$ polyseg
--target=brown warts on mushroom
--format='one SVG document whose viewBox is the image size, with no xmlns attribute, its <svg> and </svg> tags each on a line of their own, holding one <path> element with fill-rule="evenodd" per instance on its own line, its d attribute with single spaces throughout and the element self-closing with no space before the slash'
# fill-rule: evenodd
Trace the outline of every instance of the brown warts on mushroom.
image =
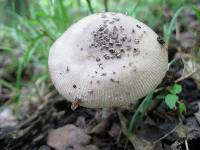
<svg viewBox="0 0 200 150">
<path fill-rule="evenodd" d="M 141 34 L 139 37 L 139 39 L 142 39 L 144 34 Z"/>
<path fill-rule="evenodd" d="M 115 81 L 112 77 L 110 80 L 111 82 L 115 82 Z"/>
<path fill-rule="evenodd" d="M 136 56 L 140 54 L 140 52 L 138 48 L 134 48 L 133 52 L 133 56 Z"/>
<path fill-rule="evenodd" d="M 120 18 L 113 17 L 113 20 L 118 22 L 120 19 Z"/>
<path fill-rule="evenodd" d="M 107 74 L 106 73 L 102 73 L 101 76 L 106 76 Z"/>
<path fill-rule="evenodd" d="M 96 59 L 97 63 L 98 62 L 101 60 L 98 56 Z"/>
<path fill-rule="evenodd" d="M 108 23 L 110 24 L 114 24 L 114 21 L 113 20 Z"/>
<path fill-rule="evenodd" d="M 68 66 L 67 65 L 66 72 L 69 72 L 70 70 Z"/>
<path fill-rule="evenodd" d="M 129 45 L 127 45 L 126 48 L 127 51 L 130 51 L 131 50 L 131 46 Z"/>
<path fill-rule="evenodd" d="M 74 111 L 75 110 L 80 106 L 81 100 L 80 98 L 74 98 L 76 99 L 72 102 L 71 107 L 71 109 Z"/>
<path fill-rule="evenodd" d="M 134 72 L 138 71 L 137 70 L 135 66 L 134 66 L 132 70 Z"/>
<path fill-rule="evenodd" d="M 104 23 L 105 24 L 109 22 L 109 20 L 104 20 L 103 24 Z"/>
<path fill-rule="evenodd" d="M 109 52 L 113 54 L 114 52 L 115 54 L 115 52 L 114 48 L 110 48 L 109 51 Z"/>
<path fill-rule="evenodd" d="M 116 57 L 119 58 L 121 58 L 122 55 L 120 53 L 116 53 Z"/>
<path fill-rule="evenodd" d="M 124 49 L 122 47 L 120 50 L 121 53 L 125 53 Z"/>
<path fill-rule="evenodd" d="M 122 33 L 123 33 L 125 29 L 124 30 L 123 26 L 119 26 L 121 27 L 119 28 Z"/>
<path fill-rule="evenodd" d="M 112 78 L 109 80 L 114 83 L 118 83 L 118 85 L 120 81 L 116 80 L 115 80 Z"/>
<path fill-rule="evenodd" d="M 95 92 L 92 90 L 88 90 L 89 95 L 90 94 L 93 94 Z"/>
<path fill-rule="evenodd" d="M 104 54 L 104 56 L 103 56 L 106 60 L 111 58 L 108 54 Z"/>
<path fill-rule="evenodd" d="M 116 25 L 108 28 L 108 27 L 103 28 L 101 24 L 97 29 L 91 32 L 91 34 L 93 37 L 93 42 L 90 44 L 91 48 L 99 48 L 96 50 L 100 49 L 100 51 L 102 51 L 103 58 L 106 60 L 117 58 L 121 58 L 122 55 L 125 51 L 122 50 L 122 51 L 119 49 L 123 49 L 123 42 L 127 39 L 126 35 L 125 37 L 122 37 L 122 35 L 120 35 L 118 27 Z M 106 29 L 106 34 L 105 32 L 101 34 L 101 32 L 105 31 Z M 99 59 L 96 59 L 96 61 L 99 61 Z M 123 28 L 121 25 L 120 28 Z M 107 53 L 108 51 L 109 53 L 109 54 Z"/>
<path fill-rule="evenodd" d="M 141 28 L 141 26 L 137 24 L 136 26 L 139 28 Z"/>
<path fill-rule="evenodd" d="M 125 42 L 127 38 L 128 37 L 124 36 L 120 39 L 122 42 Z"/>
<path fill-rule="evenodd" d="M 133 65 L 132 61 L 131 63 L 130 61 L 128 65 L 131 67 Z"/>
<path fill-rule="evenodd" d="M 139 44 L 140 40 L 139 42 L 139 39 L 134 39 L 134 43 L 137 44 Z"/>
<path fill-rule="evenodd" d="M 127 41 L 127 42 L 131 42 L 132 40 L 130 36 Z"/>
<path fill-rule="evenodd" d="M 115 45 L 119 47 L 123 46 L 122 45 L 120 42 L 116 42 Z"/>
<path fill-rule="evenodd" d="M 165 41 L 159 36 L 158 35 L 157 40 L 161 45 L 164 45 L 165 43 Z"/>
<path fill-rule="evenodd" d="M 102 68 L 103 63 L 99 63 L 101 64 L 98 64 L 99 68 L 104 69 L 103 66 Z"/>
<path fill-rule="evenodd" d="M 73 87 L 75 89 L 78 87 L 74 84 Z"/>
</svg>

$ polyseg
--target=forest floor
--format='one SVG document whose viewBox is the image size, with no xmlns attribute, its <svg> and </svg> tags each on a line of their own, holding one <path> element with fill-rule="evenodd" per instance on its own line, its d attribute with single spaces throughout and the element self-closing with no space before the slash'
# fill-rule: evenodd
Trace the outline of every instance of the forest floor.
<svg viewBox="0 0 200 150">
<path fill-rule="evenodd" d="M 200 46 L 200 22 L 191 10 L 187 9 L 176 22 L 176 28 L 172 35 L 171 39 L 168 46 L 169 62 L 173 60 L 178 59 L 174 63 L 170 65 L 168 72 L 160 85 L 158 86 L 164 89 L 154 94 L 152 104 L 147 111 L 142 123 L 136 131 L 134 136 L 128 137 L 128 133 L 129 123 L 135 111 L 142 100 L 139 100 L 138 105 L 133 108 L 122 109 L 114 108 L 108 110 L 96 109 L 91 109 L 80 107 L 73 111 L 70 103 L 57 93 L 52 85 L 42 80 L 37 80 L 34 87 L 22 87 L 20 92 L 26 95 L 23 99 L 29 99 L 22 102 L 13 104 L 12 97 L 16 97 L 11 90 L 13 88 L 3 81 L 15 82 L 16 76 L 16 68 L 8 68 L 0 73 L 1 76 L 0 85 L 0 149 L 3 150 L 90 150 L 134 150 L 132 149 L 141 150 L 196 150 L 200 145 L 200 93 L 199 70 L 195 70 L 194 74 L 189 74 L 195 69 L 199 69 L 200 63 L 197 58 L 196 49 L 199 50 Z M 172 86 L 175 82 L 181 85 L 182 90 L 178 95 L 180 102 L 184 103 L 186 107 L 186 112 L 180 114 L 178 107 L 171 109 L 166 105 L 165 101 L 158 101 L 157 96 L 168 91 L 170 86 Z M 2 70 L 12 62 L 13 58 L 9 54 L 4 51 L 0 51 L 0 66 Z M 27 82 L 32 74 L 30 70 L 34 70 L 34 72 L 40 72 L 40 68 L 35 69 L 34 66 L 27 66 L 27 68 L 23 73 L 23 82 Z M 196 68 L 190 68 L 190 62 L 195 64 Z M 161 32 L 160 27 L 155 29 L 157 33 Z M 15 53 L 13 57 L 19 57 L 20 54 Z M 6 40 L 0 37 L 0 41 L 3 42 Z M 185 18 L 185 22 L 181 22 L 182 18 Z M 167 10 L 165 15 L 167 16 L 169 12 Z M 2 72 L 8 73 L 3 75 Z"/>
</svg>

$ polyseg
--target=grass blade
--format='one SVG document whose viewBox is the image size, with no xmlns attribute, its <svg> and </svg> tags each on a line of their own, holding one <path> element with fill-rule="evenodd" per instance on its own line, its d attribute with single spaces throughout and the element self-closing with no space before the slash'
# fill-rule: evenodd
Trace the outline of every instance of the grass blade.
<svg viewBox="0 0 200 150">
<path fill-rule="evenodd" d="M 24 69 L 32 57 L 32 56 L 40 42 L 40 40 L 41 36 L 38 36 L 33 43 L 23 54 L 19 61 L 17 72 L 16 79 L 16 88 L 19 89 L 20 89 L 21 83 L 21 79 L 22 73 Z"/>
<path fill-rule="evenodd" d="M 108 0 L 104 0 L 104 4 L 105 12 L 108 12 Z"/>
<path fill-rule="evenodd" d="M 172 31 L 173 31 L 173 28 L 177 18 L 185 7 L 186 6 L 183 6 L 179 8 L 174 15 L 167 30 L 165 32 L 164 37 L 166 44 L 167 47 L 168 45 Z"/>
<path fill-rule="evenodd" d="M 87 2 L 87 4 L 91 14 L 95 13 L 94 12 L 93 7 L 92 9 L 91 1 L 90 0 L 86 0 Z"/>
<path fill-rule="evenodd" d="M 131 16 L 132 16 L 140 4 L 142 0 L 138 0 L 136 4 L 132 10 L 129 14 Z"/>
<path fill-rule="evenodd" d="M 128 139 L 132 136 L 133 136 L 136 130 L 139 126 L 141 123 L 146 111 L 147 111 L 148 108 L 151 103 L 151 101 L 153 96 L 153 92 L 151 92 L 151 93 L 147 95 L 137 109 L 132 118 L 129 125 L 128 132 L 128 136 L 125 146 L 126 147 L 123 149 L 127 149 L 128 143 Z"/>
</svg>

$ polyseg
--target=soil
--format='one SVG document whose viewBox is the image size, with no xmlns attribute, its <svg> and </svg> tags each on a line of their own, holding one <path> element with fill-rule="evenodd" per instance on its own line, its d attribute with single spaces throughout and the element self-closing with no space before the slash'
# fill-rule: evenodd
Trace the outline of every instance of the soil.
<svg viewBox="0 0 200 150">
<path fill-rule="evenodd" d="M 99 149 L 106 150 L 123 150 L 127 137 L 123 133 L 119 132 L 120 128 L 120 122 L 116 111 L 121 111 L 129 121 L 133 113 L 132 111 L 124 110 L 116 110 L 114 109 L 110 116 L 105 119 L 99 119 L 98 114 L 102 111 L 99 109 L 89 109 L 81 107 L 78 108 L 74 111 L 71 110 L 71 105 L 63 98 L 59 100 L 50 100 L 42 105 L 36 112 L 29 117 L 23 120 L 15 127 L 9 127 L 0 129 L 0 150 L 36 150 L 40 149 L 45 150 L 54 150 L 47 143 L 48 132 L 52 129 L 57 129 L 64 126 L 69 124 L 73 124 L 81 128 L 87 129 L 89 131 L 87 132 L 92 138 L 90 144 L 96 145 Z M 150 111 L 149 115 L 145 117 L 144 122 L 141 126 L 136 133 L 147 140 L 158 140 L 161 136 L 168 135 L 164 138 L 157 142 L 163 146 L 159 146 L 161 150 L 164 150 L 178 140 L 182 140 L 179 136 L 175 131 L 171 132 L 177 125 L 180 122 L 177 110 L 172 111 L 164 103 L 160 103 L 157 107 Z M 185 118 L 183 118 L 183 124 L 187 125 L 188 118 L 196 120 L 193 114 L 198 111 L 197 103 L 200 99 L 200 90 L 197 89 L 197 86 L 192 78 L 189 78 L 182 81 L 181 84 L 183 88 L 183 92 L 179 95 L 182 100 L 187 104 L 187 113 L 185 114 Z M 165 78 L 162 84 L 166 86 L 172 84 L 174 80 L 180 76 L 179 72 L 183 67 L 180 61 L 179 63 L 172 65 Z M 191 134 L 192 139 L 188 140 L 188 143 L 190 150 L 195 149 L 195 147 L 199 145 L 200 140 L 200 136 L 193 137 Z M 178 146 L 185 150 L 185 145 L 183 141 Z M 129 150 L 134 149 L 132 145 L 129 142 L 128 147 Z M 148 119 L 152 120 L 153 124 L 148 122 L 144 123 Z M 197 123 L 198 127 L 200 125 Z M 149 132 L 147 137 L 147 132 Z"/>
</svg>

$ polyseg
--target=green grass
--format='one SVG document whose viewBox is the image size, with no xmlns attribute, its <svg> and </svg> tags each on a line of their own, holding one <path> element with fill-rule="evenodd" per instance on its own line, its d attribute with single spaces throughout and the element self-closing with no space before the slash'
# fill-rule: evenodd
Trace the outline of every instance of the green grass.
<svg viewBox="0 0 200 150">
<path fill-rule="evenodd" d="M 137 109 L 132 117 L 130 122 L 129 125 L 128 131 L 128 135 L 125 145 L 124 149 L 126 150 L 128 145 L 128 139 L 129 139 L 133 136 L 134 136 L 135 133 L 137 129 L 141 124 L 143 118 L 146 112 L 152 101 L 153 93 L 155 92 L 150 92 L 144 99 Z"/>
<path fill-rule="evenodd" d="M 180 15 L 183 10 L 184 10 L 185 6 L 183 6 L 179 8 L 175 13 L 169 25 L 169 27 L 166 27 L 166 24 L 164 27 L 164 38 L 167 46 L 169 43 L 170 37 L 172 33 L 172 32 L 175 28 L 175 25 L 177 17 Z"/>
</svg>

